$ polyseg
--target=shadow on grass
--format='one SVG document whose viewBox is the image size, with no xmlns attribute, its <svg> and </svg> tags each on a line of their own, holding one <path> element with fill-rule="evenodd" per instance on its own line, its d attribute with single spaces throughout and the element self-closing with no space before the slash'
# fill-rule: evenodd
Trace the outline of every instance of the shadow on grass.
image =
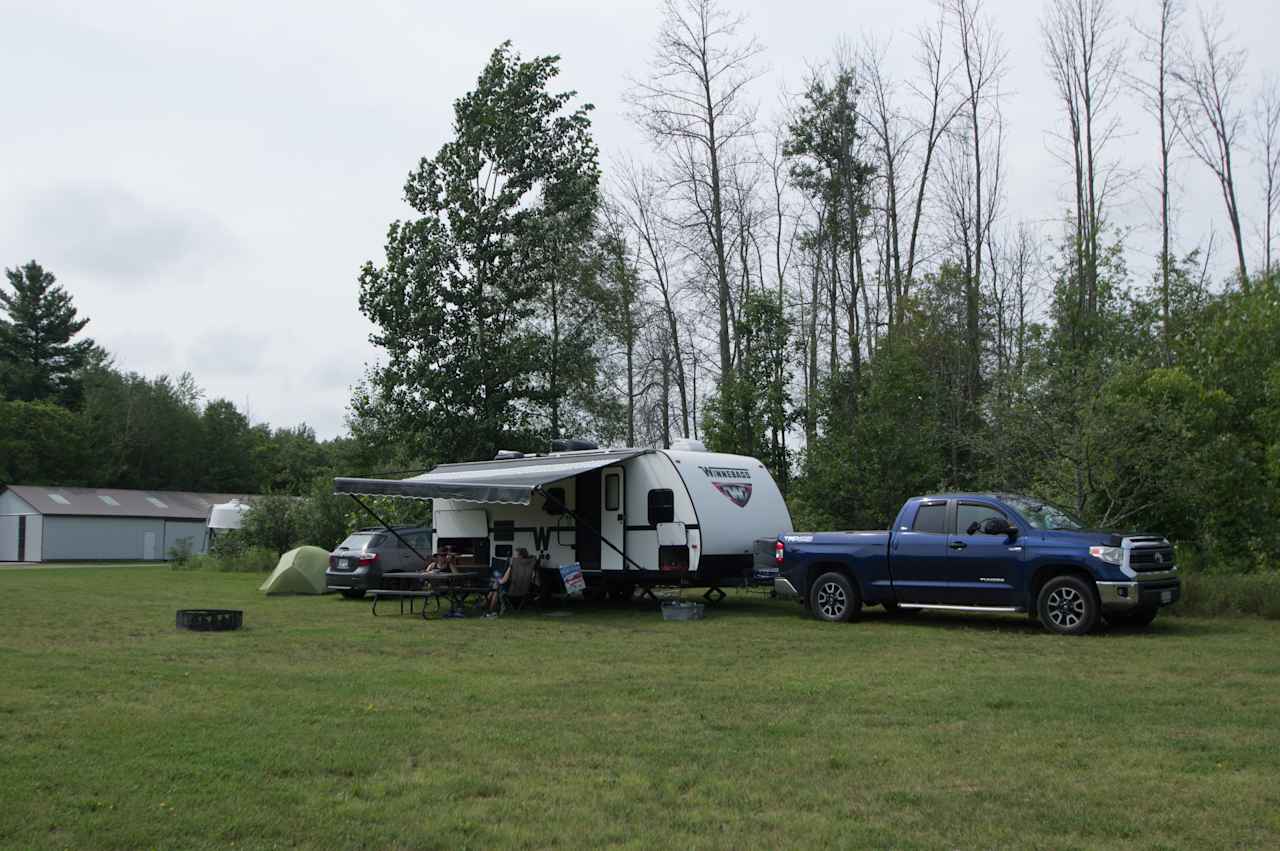
<svg viewBox="0 0 1280 851">
<path fill-rule="evenodd" d="M 1036 634 L 1048 634 L 1039 621 L 1022 614 L 992 615 L 941 612 L 924 610 L 907 613 L 890 614 L 878 609 L 872 609 L 863 612 L 860 623 L 880 625 L 912 624 L 941 630 L 979 630 Z M 1219 620 L 1190 622 L 1183 618 L 1162 615 L 1148 627 L 1116 626 L 1101 622 L 1093 635 L 1135 636 L 1167 634 L 1185 636 L 1220 634 L 1244 631 L 1244 627 Z"/>
</svg>

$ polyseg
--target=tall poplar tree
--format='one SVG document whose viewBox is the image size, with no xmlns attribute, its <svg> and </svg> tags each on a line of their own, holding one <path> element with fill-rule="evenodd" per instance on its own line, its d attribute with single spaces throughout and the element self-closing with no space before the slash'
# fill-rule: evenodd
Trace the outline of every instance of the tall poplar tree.
<svg viewBox="0 0 1280 851">
<path fill-rule="evenodd" d="M 597 149 L 590 136 L 589 105 L 568 109 L 575 92 L 550 93 L 546 87 L 559 72 L 556 55 L 524 61 L 506 42 L 493 52 L 474 89 L 454 103 L 454 137 L 409 175 L 404 196 L 420 217 L 390 225 L 384 265 L 365 264 L 360 276 L 360 308 L 378 327 L 370 339 L 385 351 L 386 362 L 372 371 L 367 401 L 357 404 L 356 416 L 371 416 L 427 459 L 490 457 L 505 445 L 519 447 L 551 433 L 563 394 L 570 391 L 547 367 L 549 362 L 567 361 L 582 353 L 559 350 L 566 342 L 549 309 L 591 235 L 599 178 Z"/>
</svg>

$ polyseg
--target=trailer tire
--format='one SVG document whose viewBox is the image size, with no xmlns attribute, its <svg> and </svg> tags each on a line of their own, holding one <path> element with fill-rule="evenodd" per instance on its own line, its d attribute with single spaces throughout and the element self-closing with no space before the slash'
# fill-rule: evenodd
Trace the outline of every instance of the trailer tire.
<svg viewBox="0 0 1280 851">
<path fill-rule="evenodd" d="M 830 622 L 845 622 L 855 618 L 860 614 L 862 602 L 857 589 L 847 576 L 841 573 L 830 572 L 820 576 L 811 586 L 809 596 L 810 608 L 818 619 Z"/>
<path fill-rule="evenodd" d="M 1079 576 L 1068 574 L 1051 578 L 1042 588 L 1036 600 L 1040 623 L 1048 630 L 1061 635 L 1082 635 L 1092 631 L 1097 624 L 1100 616 L 1100 604 L 1094 587 Z"/>
<path fill-rule="evenodd" d="M 635 590 L 635 586 L 630 584 L 614 584 L 609 587 L 608 592 L 609 599 L 614 602 L 621 603 L 628 603 L 634 596 Z"/>
</svg>

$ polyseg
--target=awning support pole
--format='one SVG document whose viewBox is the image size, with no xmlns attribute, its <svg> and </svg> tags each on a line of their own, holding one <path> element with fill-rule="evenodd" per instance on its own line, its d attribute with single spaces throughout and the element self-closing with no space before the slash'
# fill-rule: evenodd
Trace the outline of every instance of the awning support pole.
<svg viewBox="0 0 1280 851">
<path fill-rule="evenodd" d="M 402 544 L 421 559 L 425 565 L 428 560 L 411 545 L 389 524 L 380 517 L 377 513 L 354 494 L 349 494 L 354 501 L 377 522 L 381 525 Z"/>
<path fill-rule="evenodd" d="M 643 571 L 643 567 L 630 558 L 624 551 L 620 549 L 600 532 L 584 520 L 560 500 L 538 486 L 534 490 L 556 505 L 564 512 L 574 518 L 576 524 L 584 525 L 587 530 L 596 536 L 624 559 L 624 572 L 628 569 L 627 564 L 633 565 L 636 570 Z"/>
</svg>

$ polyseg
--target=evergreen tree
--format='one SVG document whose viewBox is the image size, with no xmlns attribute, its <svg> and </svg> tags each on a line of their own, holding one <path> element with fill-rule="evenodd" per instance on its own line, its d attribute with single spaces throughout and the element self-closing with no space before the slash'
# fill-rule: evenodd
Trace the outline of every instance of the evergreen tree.
<svg viewBox="0 0 1280 851">
<path fill-rule="evenodd" d="M 20 401 L 52 400 L 74 402 L 78 395 L 77 373 L 93 360 L 99 351 L 92 340 L 71 341 L 89 322 L 88 318 L 79 319 L 70 294 L 56 284 L 55 276 L 33 260 L 22 267 L 5 270 L 11 291 L 0 286 L 0 306 L 7 315 L 7 322 L 0 322 L 0 379 L 5 397 Z"/>
</svg>

